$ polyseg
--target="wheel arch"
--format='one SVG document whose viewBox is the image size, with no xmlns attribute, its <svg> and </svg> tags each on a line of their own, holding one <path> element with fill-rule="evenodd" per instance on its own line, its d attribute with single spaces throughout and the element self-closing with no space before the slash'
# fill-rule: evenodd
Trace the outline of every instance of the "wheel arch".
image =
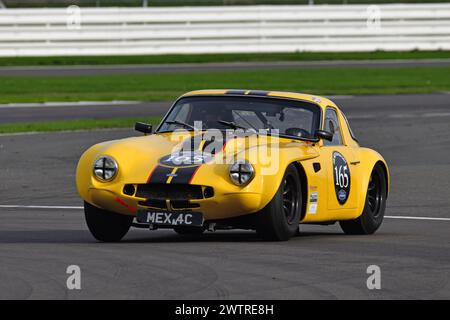
<svg viewBox="0 0 450 320">
<path fill-rule="evenodd" d="M 292 162 L 298 173 L 300 178 L 302 195 L 302 205 L 301 212 L 300 221 L 303 220 L 306 214 L 306 208 L 308 196 L 308 181 L 307 176 L 302 164 L 300 162 L 296 161 Z"/>
<path fill-rule="evenodd" d="M 360 148 L 359 154 L 360 166 L 361 164 L 360 171 L 361 180 L 359 185 L 361 190 L 360 194 L 360 198 L 358 211 L 362 213 L 363 207 L 364 208 L 370 176 L 374 168 L 379 164 L 382 168 L 386 178 L 386 188 L 388 194 L 390 190 L 390 182 L 389 169 L 387 164 L 383 157 L 377 152 L 371 149 L 365 148 Z"/>
<path fill-rule="evenodd" d="M 386 199 L 387 199 L 389 194 L 390 188 L 390 179 L 388 170 L 387 165 L 382 161 L 380 160 L 376 162 L 373 168 L 378 165 L 382 168 L 385 176 L 386 192 Z"/>
<path fill-rule="evenodd" d="M 301 162 L 318 157 L 317 156 L 317 152 L 309 146 L 301 148 L 290 146 L 286 147 L 280 148 L 278 152 L 279 157 L 276 161 L 276 169 L 272 167 L 272 172 L 269 174 L 259 176 L 263 183 L 260 184 L 264 187 L 260 191 L 265 195 L 260 203 L 260 209 L 264 208 L 272 199 L 275 195 L 280 185 L 285 172 L 290 165 L 293 165 L 298 173 L 301 181 L 302 195 L 307 200 L 307 188 L 308 184 L 307 177 L 307 171 L 303 166 Z M 259 165 L 255 165 L 258 173 L 263 167 Z M 307 211 L 303 208 L 302 214 L 304 215 Z M 306 203 L 301 205 L 306 208 Z"/>
</svg>

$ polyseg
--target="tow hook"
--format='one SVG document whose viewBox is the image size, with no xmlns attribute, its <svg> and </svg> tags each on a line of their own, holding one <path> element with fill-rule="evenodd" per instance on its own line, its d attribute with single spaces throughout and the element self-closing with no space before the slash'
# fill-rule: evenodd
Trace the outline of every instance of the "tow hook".
<svg viewBox="0 0 450 320">
<path fill-rule="evenodd" d="M 215 232 L 216 228 L 216 223 L 209 223 L 207 227 L 207 230 L 210 232 Z"/>
</svg>

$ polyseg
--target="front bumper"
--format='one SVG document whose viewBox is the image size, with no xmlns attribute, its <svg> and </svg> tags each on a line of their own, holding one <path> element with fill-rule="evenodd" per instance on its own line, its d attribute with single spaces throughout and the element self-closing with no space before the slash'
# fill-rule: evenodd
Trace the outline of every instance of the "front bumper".
<svg viewBox="0 0 450 320">
<path fill-rule="evenodd" d="M 90 188 L 88 191 L 88 199 L 84 199 L 90 203 L 105 210 L 128 215 L 136 215 L 137 210 L 148 209 L 152 209 L 172 211 L 188 211 L 200 212 L 203 214 L 205 221 L 212 220 L 232 218 L 254 213 L 261 209 L 262 198 L 262 194 L 248 191 L 236 192 L 226 192 L 216 189 L 212 197 L 200 199 L 186 199 L 185 201 L 197 207 L 186 208 L 180 207 L 175 208 L 170 199 L 164 199 L 165 203 L 165 207 L 159 204 L 157 208 L 149 205 L 143 205 L 143 203 L 149 203 L 148 199 L 127 195 L 122 192 L 118 192 L 114 190 L 106 189 Z"/>
</svg>

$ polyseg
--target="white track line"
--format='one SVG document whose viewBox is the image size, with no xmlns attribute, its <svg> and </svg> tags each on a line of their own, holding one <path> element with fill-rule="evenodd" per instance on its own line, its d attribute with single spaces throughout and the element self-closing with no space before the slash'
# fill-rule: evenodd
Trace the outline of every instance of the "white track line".
<svg viewBox="0 0 450 320">
<path fill-rule="evenodd" d="M 82 206 L 55 206 L 35 205 L 0 205 L 0 208 L 24 209 L 53 209 L 76 210 L 81 210 L 85 208 Z M 385 218 L 392 219 L 399 219 L 418 220 L 422 220 L 443 221 L 450 221 L 450 218 L 430 217 L 407 216 L 385 216 Z"/>
<path fill-rule="evenodd" d="M 4 208 L 23 209 L 55 209 L 74 210 L 80 210 L 84 208 L 85 207 L 79 206 L 55 206 L 35 205 L 0 205 L 0 208 Z"/>
<path fill-rule="evenodd" d="M 78 133 L 89 132 L 96 131 L 94 132 L 103 131 L 129 131 L 132 129 L 128 128 L 99 128 L 97 129 L 82 129 L 72 130 L 52 131 L 33 131 L 27 132 L 7 133 L 0 133 L 0 137 L 7 136 L 17 136 L 32 135 L 47 134 L 51 134 L 58 133 L 56 134 L 65 133 Z"/>
<path fill-rule="evenodd" d="M 29 108 L 50 107 L 56 107 L 54 108 L 63 107 L 92 106 L 124 106 L 135 104 L 139 104 L 143 101 L 78 101 L 76 102 L 56 102 L 34 103 L 18 103 L 0 104 L 0 109 L 9 108 Z"/>
<path fill-rule="evenodd" d="M 402 216 L 385 216 L 385 218 L 394 219 L 403 219 L 420 220 L 425 220 L 442 221 L 450 221 L 450 218 L 446 218 L 430 217 L 424 217 Z"/>
</svg>

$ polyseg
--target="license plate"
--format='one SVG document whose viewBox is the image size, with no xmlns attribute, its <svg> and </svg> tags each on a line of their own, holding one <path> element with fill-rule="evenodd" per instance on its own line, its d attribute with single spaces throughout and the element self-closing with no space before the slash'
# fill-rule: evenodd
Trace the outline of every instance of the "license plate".
<svg viewBox="0 0 450 320">
<path fill-rule="evenodd" d="M 179 226 L 177 225 L 190 226 L 203 226 L 203 222 L 204 222 L 202 213 L 196 212 L 178 212 L 156 211 L 149 211 L 143 210 L 138 212 L 136 218 L 139 223 L 146 223 L 158 225 Z"/>
</svg>

